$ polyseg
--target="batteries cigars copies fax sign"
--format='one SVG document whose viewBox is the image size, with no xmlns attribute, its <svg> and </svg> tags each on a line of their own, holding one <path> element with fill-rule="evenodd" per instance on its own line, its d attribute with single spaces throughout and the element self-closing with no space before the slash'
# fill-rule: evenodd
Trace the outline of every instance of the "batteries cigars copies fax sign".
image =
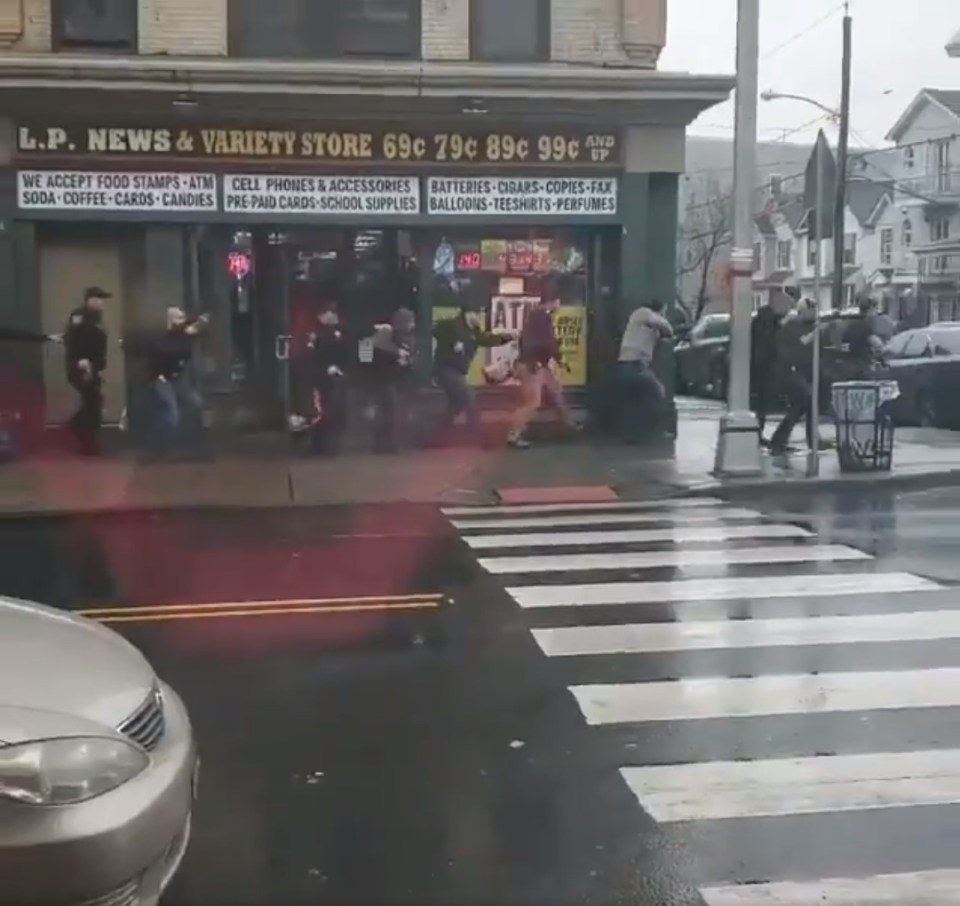
<svg viewBox="0 0 960 906">
<path fill-rule="evenodd" d="M 371 215 L 415 215 L 420 213 L 420 191 L 418 178 L 410 176 L 357 176 L 335 175 L 326 176 L 276 175 L 228 175 L 224 176 L 224 211 L 234 213 L 271 213 L 332 216 Z"/>
<path fill-rule="evenodd" d="M 583 178 L 577 177 L 429 177 L 427 188 L 427 209 L 431 216 L 615 216 L 618 210 L 618 180 L 613 177 Z"/>
<path fill-rule="evenodd" d="M 18 207 L 23 210 L 71 210 L 115 212 L 147 211 L 168 212 L 201 212 L 218 210 L 217 180 L 214 174 L 174 172 L 100 172 L 26 170 L 17 173 Z"/>
</svg>

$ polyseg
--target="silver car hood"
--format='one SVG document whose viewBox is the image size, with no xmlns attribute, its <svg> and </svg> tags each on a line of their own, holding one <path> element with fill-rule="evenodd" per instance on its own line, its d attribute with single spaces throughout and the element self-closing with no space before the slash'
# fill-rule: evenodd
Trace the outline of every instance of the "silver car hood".
<svg viewBox="0 0 960 906">
<path fill-rule="evenodd" d="M 154 672 L 141 653 L 119 635 L 96 623 L 48 607 L 0 597 L 0 743 L 20 741 L 41 726 L 54 733 L 56 715 L 62 715 L 64 735 L 75 735 L 79 727 L 96 725 L 114 730 L 145 701 L 156 680 Z"/>
</svg>

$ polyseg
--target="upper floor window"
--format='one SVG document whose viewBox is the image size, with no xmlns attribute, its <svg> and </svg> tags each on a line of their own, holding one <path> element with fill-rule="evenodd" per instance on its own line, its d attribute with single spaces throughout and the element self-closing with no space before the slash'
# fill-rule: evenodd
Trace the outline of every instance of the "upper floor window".
<svg viewBox="0 0 960 906">
<path fill-rule="evenodd" d="M 810 236 L 807 237 L 807 266 L 812 267 L 816 265 L 817 261 L 819 244 L 818 241 Z"/>
<path fill-rule="evenodd" d="M 857 233 L 845 233 L 844 237 L 843 252 L 843 265 L 856 265 L 857 237 Z"/>
<path fill-rule="evenodd" d="M 950 220 L 946 218 L 941 218 L 930 223 L 931 236 L 931 240 L 935 242 L 943 241 L 950 238 Z"/>
<path fill-rule="evenodd" d="M 893 257 L 893 250 L 894 232 L 892 227 L 884 227 L 880 229 L 879 238 L 879 254 L 881 266 L 888 267 L 892 265 Z"/>
<path fill-rule="evenodd" d="M 88 50 L 136 53 L 138 48 L 137 29 L 137 2 L 133 0 L 53 0 L 51 7 L 51 27 L 53 47 L 58 50 Z"/>
<path fill-rule="evenodd" d="M 470 0 L 470 31 L 471 59 L 492 62 L 512 62 L 545 61 L 550 59 L 551 33 L 550 0 Z"/>
<path fill-rule="evenodd" d="M 763 246 L 762 242 L 755 242 L 753 246 L 753 269 L 754 273 L 761 271 L 763 260 Z"/>
<path fill-rule="evenodd" d="M 777 270 L 784 271 L 788 271 L 792 269 L 792 242 L 789 240 L 778 240 L 777 245 Z"/>
<path fill-rule="evenodd" d="M 904 154 L 904 165 L 905 169 L 913 169 L 915 164 L 915 148 L 912 146 L 908 146 L 904 148 L 903 156 Z"/>
<path fill-rule="evenodd" d="M 908 218 L 903 221 L 902 230 L 902 243 L 905 248 L 909 248 L 912 246 L 913 238 L 913 228 L 912 221 Z"/>
<path fill-rule="evenodd" d="M 415 59 L 420 57 L 420 0 L 274 0 L 228 0 L 230 55 L 255 58 L 302 59 L 382 58 Z"/>
</svg>

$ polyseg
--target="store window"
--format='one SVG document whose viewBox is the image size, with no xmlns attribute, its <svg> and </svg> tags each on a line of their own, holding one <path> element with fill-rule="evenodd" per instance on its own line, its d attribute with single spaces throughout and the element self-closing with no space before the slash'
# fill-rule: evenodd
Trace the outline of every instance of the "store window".
<svg viewBox="0 0 960 906">
<path fill-rule="evenodd" d="M 451 232 L 439 237 L 433 247 L 432 274 L 433 318 L 434 322 L 455 316 L 462 306 L 484 312 L 489 330 L 514 334 L 521 330 L 527 311 L 542 299 L 545 287 L 557 288 L 560 295 L 560 308 L 555 318 L 564 358 L 562 379 L 568 386 L 584 386 L 587 376 L 587 314 L 590 280 L 587 239 L 579 234 L 548 231 L 530 237 L 493 229 L 483 232 L 475 231 Z M 486 384 L 484 368 L 516 353 L 515 347 L 502 347 L 478 356 L 470 376 L 472 382 L 478 385 Z"/>
</svg>

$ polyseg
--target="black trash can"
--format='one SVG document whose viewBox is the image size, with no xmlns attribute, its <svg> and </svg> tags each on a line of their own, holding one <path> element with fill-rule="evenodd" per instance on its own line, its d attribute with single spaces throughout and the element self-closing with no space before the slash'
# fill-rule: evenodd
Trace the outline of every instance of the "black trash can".
<svg viewBox="0 0 960 906">
<path fill-rule="evenodd" d="M 832 384 L 831 396 L 836 428 L 838 459 L 841 473 L 891 471 L 894 441 L 894 425 L 886 405 L 899 395 L 899 387 L 895 381 L 849 381 Z"/>
</svg>

